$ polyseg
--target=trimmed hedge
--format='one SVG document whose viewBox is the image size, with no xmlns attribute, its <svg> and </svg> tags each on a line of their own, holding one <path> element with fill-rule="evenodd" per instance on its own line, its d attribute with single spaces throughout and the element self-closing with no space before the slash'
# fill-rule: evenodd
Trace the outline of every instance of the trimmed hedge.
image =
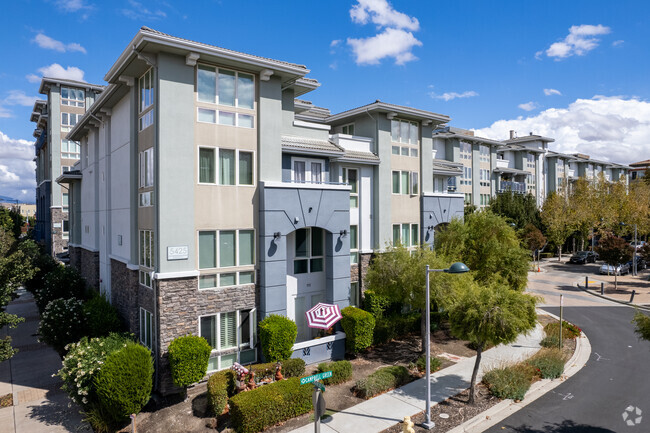
<svg viewBox="0 0 650 433">
<path fill-rule="evenodd" d="M 128 418 L 130 414 L 137 414 L 148 401 L 151 394 L 153 382 L 152 378 L 154 370 L 151 352 L 145 347 L 137 343 L 129 342 L 121 349 L 110 354 L 102 366 L 98 375 L 95 379 L 95 387 L 100 404 L 105 412 L 116 422 Z"/>
<path fill-rule="evenodd" d="M 264 357 L 267 362 L 275 362 L 291 358 L 293 345 L 297 336 L 297 326 L 292 320 L 284 316 L 276 315 L 270 315 L 259 323 L 259 334 Z"/>
<path fill-rule="evenodd" d="M 560 349 L 556 348 L 552 349 L 543 349 L 541 350 L 527 361 L 531 366 L 535 367 L 539 375 L 544 379 L 553 379 L 558 378 L 563 374 L 566 358 Z"/>
<path fill-rule="evenodd" d="M 231 370 L 222 370 L 210 376 L 207 385 L 208 399 L 209 407 L 216 417 L 222 414 L 228 402 L 228 399 L 234 395 L 236 387 L 235 380 L 235 373 Z"/>
<path fill-rule="evenodd" d="M 355 389 L 358 396 L 365 399 L 368 399 L 386 391 L 400 386 L 410 381 L 411 377 L 407 368 L 402 366 L 391 366 L 384 367 L 376 371 L 367 377 L 363 379 L 358 380 L 355 385 Z"/>
<path fill-rule="evenodd" d="M 483 382 L 489 388 L 490 393 L 499 398 L 504 399 L 522 400 L 530 387 L 533 380 L 536 375 L 536 370 L 532 366 L 524 364 L 518 364 L 516 365 L 492 370 L 486 373 L 483 377 Z"/>
<path fill-rule="evenodd" d="M 297 377 L 269 384 L 251 391 L 239 393 L 229 400 L 232 427 L 239 433 L 255 433 L 281 422 L 312 411 L 311 395 L 313 386 L 300 385 L 300 381 Z"/>
<path fill-rule="evenodd" d="M 319 364 L 317 372 L 320 373 L 330 371 L 332 371 L 332 378 L 324 379 L 323 382 L 326 385 L 333 385 L 343 383 L 351 379 L 352 377 L 352 366 L 350 361 L 344 360 L 332 362 L 323 363 Z"/>
<path fill-rule="evenodd" d="M 581 329 L 575 325 L 565 321 L 562 321 L 562 339 L 574 339 L 580 336 Z M 559 322 L 552 322 L 544 325 L 544 330 L 547 336 L 557 336 L 559 339 Z"/>
<path fill-rule="evenodd" d="M 377 319 L 381 318 L 384 314 L 391 304 L 388 297 L 376 294 L 373 290 L 366 290 L 364 293 L 363 305 L 363 309 L 369 312 Z"/>
<path fill-rule="evenodd" d="M 303 359 L 295 358 L 291 358 L 281 361 L 279 361 L 282 367 L 282 374 L 284 378 L 297 377 L 302 376 L 305 371 L 305 362 Z M 276 370 L 276 362 L 254 364 L 247 367 L 255 373 L 255 377 L 259 380 L 267 378 L 274 378 Z"/>
<path fill-rule="evenodd" d="M 175 385 L 184 388 L 201 380 L 207 373 L 208 362 L 211 351 L 211 347 L 205 338 L 192 335 L 188 335 L 174 338 L 168 348 L 168 356 L 170 364 L 171 375 Z"/>
<path fill-rule="evenodd" d="M 84 303 L 84 310 L 87 316 L 88 323 L 87 332 L 88 336 L 92 338 L 103 337 L 113 333 L 118 333 L 122 331 L 122 323 L 117 309 L 107 301 L 103 295 L 97 294 Z"/>
<path fill-rule="evenodd" d="M 375 318 L 368 312 L 352 306 L 347 306 L 342 311 L 342 318 L 341 323 L 346 336 L 346 350 L 351 353 L 356 353 L 372 345 L 373 339 L 373 332 L 375 325 Z"/>
<path fill-rule="evenodd" d="M 412 313 L 407 315 L 395 314 L 388 317 L 383 317 L 376 320 L 375 327 L 373 333 L 373 345 L 382 344 L 412 332 L 418 332 L 421 318 L 421 313 Z M 431 322 L 432 331 L 436 329 L 437 325 Z"/>
</svg>

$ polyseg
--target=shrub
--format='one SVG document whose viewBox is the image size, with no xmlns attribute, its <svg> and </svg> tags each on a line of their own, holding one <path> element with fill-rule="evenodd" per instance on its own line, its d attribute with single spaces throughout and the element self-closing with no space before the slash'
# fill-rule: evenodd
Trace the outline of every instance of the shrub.
<svg viewBox="0 0 650 433">
<path fill-rule="evenodd" d="M 430 371 L 433 372 L 439 370 L 442 364 L 442 361 L 436 357 L 431 357 L 430 362 Z M 421 355 L 417 360 L 415 364 L 417 368 L 420 372 L 424 372 L 426 369 L 426 359 L 425 355 Z"/>
<path fill-rule="evenodd" d="M 547 336 L 541 340 L 540 345 L 545 348 L 551 348 L 555 347 L 555 348 L 559 347 L 559 336 L 557 335 L 549 335 Z"/>
<path fill-rule="evenodd" d="M 40 312 L 43 312 L 49 302 L 55 299 L 66 298 L 86 299 L 87 292 L 84 280 L 75 269 L 58 265 L 55 269 L 44 277 L 41 287 L 35 290 L 35 300 Z"/>
<path fill-rule="evenodd" d="M 483 376 L 483 381 L 489 389 L 490 393 L 499 398 L 506 399 L 522 400 L 530 387 L 536 372 L 533 368 L 524 364 L 518 364 L 518 365 L 495 369 L 490 371 Z"/>
<path fill-rule="evenodd" d="M 558 378 L 563 374 L 566 358 L 560 349 L 554 348 L 552 349 L 543 349 L 541 350 L 527 361 L 531 365 L 536 368 L 541 378 L 546 379 L 551 379 Z"/>
<path fill-rule="evenodd" d="M 346 360 L 337 361 L 326 363 L 322 363 L 318 365 L 318 373 L 332 371 L 332 378 L 324 379 L 323 382 L 326 385 L 333 385 L 343 383 L 351 379 L 352 377 L 352 366 L 350 362 Z"/>
<path fill-rule="evenodd" d="M 564 321 L 562 323 L 562 339 L 574 339 L 580 336 L 581 329 L 574 325 L 568 322 Z M 559 322 L 552 322 L 544 325 L 544 330 L 547 336 L 559 336 Z"/>
<path fill-rule="evenodd" d="M 375 324 L 375 319 L 369 312 L 350 306 L 342 309 L 342 318 L 341 322 L 343 329 L 346 334 L 346 350 L 351 353 L 356 353 L 372 345 L 373 339 L 373 332 Z"/>
<path fill-rule="evenodd" d="M 108 302 L 103 295 L 97 294 L 84 303 L 84 310 L 87 316 L 88 322 L 87 332 L 90 337 L 102 337 L 114 332 L 118 332 L 122 331 L 122 325 L 119 314 L 116 308 Z"/>
<path fill-rule="evenodd" d="M 217 417 L 222 414 L 228 402 L 229 397 L 232 397 L 235 393 L 235 373 L 231 370 L 222 370 L 210 376 L 207 386 L 208 398 L 208 402 L 211 410 Z"/>
<path fill-rule="evenodd" d="M 262 351 L 266 361 L 273 362 L 289 359 L 292 354 L 292 347 L 295 341 L 297 334 L 297 326 L 292 320 L 284 316 L 276 315 L 270 315 L 260 322 L 259 327 L 259 334 L 261 342 Z"/>
<path fill-rule="evenodd" d="M 66 353 L 65 347 L 69 344 L 78 341 L 86 332 L 87 320 L 82 301 L 74 298 L 67 299 L 56 299 L 48 303 L 42 314 L 38 330 L 40 336 L 40 340 L 51 346 L 55 350 L 62 356 Z"/>
<path fill-rule="evenodd" d="M 143 346 L 130 341 L 126 346 L 108 355 L 94 382 L 99 402 L 105 412 L 116 422 L 126 419 L 131 414 L 137 414 L 148 401 L 152 390 L 153 362 L 150 351 Z"/>
<path fill-rule="evenodd" d="M 79 342 L 68 344 L 68 352 L 63 360 L 62 367 L 57 374 L 63 382 L 62 388 L 74 401 L 85 409 L 89 409 L 97 400 L 94 384 L 94 379 L 98 374 L 108 355 L 124 347 L 130 339 L 129 334 L 114 334 L 101 338 L 93 338 L 83 337 Z"/>
<path fill-rule="evenodd" d="M 367 399 L 391 389 L 398 387 L 410 381 L 410 375 L 407 368 L 400 366 L 390 366 L 381 368 L 365 378 L 357 381 L 355 385 L 355 389 L 358 396 L 362 398 Z"/>
<path fill-rule="evenodd" d="M 369 312 L 377 319 L 383 317 L 385 311 L 389 308 L 390 304 L 388 297 L 376 294 L 373 290 L 366 290 L 364 293 L 363 305 L 363 309 Z"/>
<path fill-rule="evenodd" d="M 373 344 L 382 344 L 412 332 L 416 332 L 419 331 L 421 313 L 412 313 L 407 315 L 395 314 L 388 317 L 383 317 L 376 320 L 375 327 L 373 333 Z M 436 329 L 437 325 L 431 322 L 432 331 Z"/>
<path fill-rule="evenodd" d="M 261 431 L 265 428 L 294 417 L 310 412 L 312 408 L 311 396 L 313 387 L 300 384 L 300 379 L 292 378 L 260 387 L 254 390 L 237 394 L 229 400 L 231 418 L 231 422 L 237 433 L 252 433 Z"/>
<path fill-rule="evenodd" d="M 281 361 L 282 367 L 282 373 L 285 378 L 297 377 L 302 376 L 305 372 L 305 360 L 298 358 L 292 358 Z"/>
<path fill-rule="evenodd" d="M 206 374 L 210 355 L 212 348 L 205 338 L 192 335 L 187 335 L 173 339 L 168 348 L 168 355 L 172 378 L 176 386 L 185 388 L 194 383 L 199 382 Z"/>
<path fill-rule="evenodd" d="M 25 281 L 24 285 L 27 290 L 35 294 L 44 284 L 45 277 L 56 270 L 61 267 L 49 254 L 46 254 L 42 252 L 36 256 L 33 261 L 33 265 L 37 270 L 30 280 Z"/>
</svg>

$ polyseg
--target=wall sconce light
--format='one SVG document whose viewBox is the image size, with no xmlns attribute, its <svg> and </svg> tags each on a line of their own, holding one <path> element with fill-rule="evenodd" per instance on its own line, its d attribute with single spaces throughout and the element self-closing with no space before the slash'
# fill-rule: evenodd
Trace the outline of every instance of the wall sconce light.
<svg viewBox="0 0 650 433">
<path fill-rule="evenodd" d="M 276 242 L 280 240 L 281 236 L 281 232 L 274 232 L 273 237 L 273 241 Z"/>
<path fill-rule="evenodd" d="M 427 229 L 429 231 L 433 231 L 434 227 L 435 226 L 428 226 Z"/>
<path fill-rule="evenodd" d="M 340 236 L 343 237 L 347 236 L 348 232 L 347 229 L 344 229 L 340 231 Z"/>
</svg>

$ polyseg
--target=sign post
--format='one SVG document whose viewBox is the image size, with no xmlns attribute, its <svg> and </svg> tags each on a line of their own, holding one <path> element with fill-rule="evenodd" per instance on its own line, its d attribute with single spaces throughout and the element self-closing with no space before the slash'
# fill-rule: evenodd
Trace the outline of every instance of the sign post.
<svg viewBox="0 0 650 433">
<path fill-rule="evenodd" d="M 324 379 L 331 378 L 332 376 L 332 371 L 328 371 L 328 372 L 319 373 L 317 374 L 301 378 L 300 380 L 300 384 L 302 385 L 310 383 Z"/>
<path fill-rule="evenodd" d="M 312 401 L 314 412 L 314 433 L 320 433 L 320 418 L 325 414 L 326 408 L 326 404 L 322 394 L 325 390 L 325 386 L 317 381 L 332 377 L 332 371 L 329 371 L 301 378 L 300 381 L 301 385 L 313 383 Z"/>
</svg>

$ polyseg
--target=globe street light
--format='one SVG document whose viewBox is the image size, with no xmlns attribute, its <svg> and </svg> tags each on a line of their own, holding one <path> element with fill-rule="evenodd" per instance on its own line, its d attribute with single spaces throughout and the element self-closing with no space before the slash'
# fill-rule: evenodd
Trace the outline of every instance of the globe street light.
<svg viewBox="0 0 650 433">
<path fill-rule="evenodd" d="M 429 265 L 426 265 L 426 320 L 426 342 L 425 340 L 426 362 L 425 374 L 426 382 L 426 394 L 425 421 L 422 425 L 427 429 L 431 429 L 436 426 L 431 420 L 430 408 L 431 406 L 431 393 L 430 370 L 430 278 L 429 274 L 432 272 L 443 272 L 453 274 L 459 274 L 468 272 L 470 270 L 464 263 L 456 262 L 447 269 L 430 269 Z"/>
</svg>

